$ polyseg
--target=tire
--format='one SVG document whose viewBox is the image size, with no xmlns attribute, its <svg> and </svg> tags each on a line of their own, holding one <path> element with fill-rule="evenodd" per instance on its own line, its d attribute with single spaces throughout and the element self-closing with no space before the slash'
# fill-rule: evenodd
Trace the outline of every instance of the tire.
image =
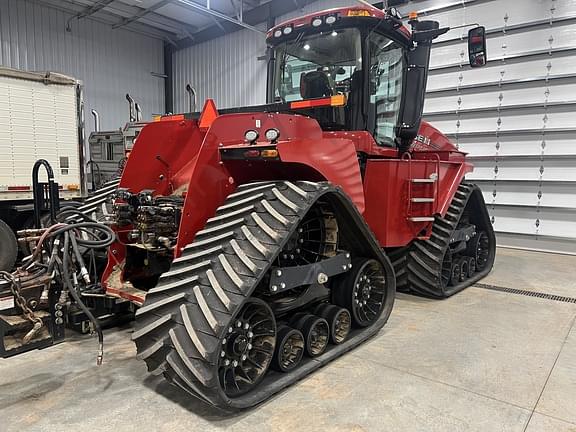
<svg viewBox="0 0 576 432">
<path fill-rule="evenodd" d="M 11 271 L 15 264 L 18 252 L 18 244 L 13 231 L 6 223 L 0 220 L 0 271 Z"/>
</svg>

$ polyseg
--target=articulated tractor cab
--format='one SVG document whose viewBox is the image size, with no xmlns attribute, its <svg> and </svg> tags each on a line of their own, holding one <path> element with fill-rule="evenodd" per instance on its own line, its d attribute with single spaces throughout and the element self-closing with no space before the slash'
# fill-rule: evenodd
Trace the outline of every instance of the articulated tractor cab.
<svg viewBox="0 0 576 432">
<path fill-rule="evenodd" d="M 168 116 L 145 126 L 123 172 L 115 205 L 116 242 L 110 247 L 108 265 L 102 280 L 109 295 L 125 298 L 139 305 L 133 337 L 140 357 L 150 370 L 207 403 L 224 408 L 251 407 L 366 340 L 384 326 L 392 310 L 396 288 L 434 298 L 446 298 L 484 277 L 494 264 L 495 238 L 480 189 L 463 178 L 473 167 L 445 135 L 421 119 L 432 40 L 448 31 L 436 22 L 411 19 L 411 30 L 405 27 L 396 12 L 362 6 L 328 10 L 280 24 L 269 31 L 267 105 L 220 110 L 208 99 L 202 112 Z M 484 31 L 478 26 L 469 41 L 471 66 L 486 63 Z"/>
</svg>

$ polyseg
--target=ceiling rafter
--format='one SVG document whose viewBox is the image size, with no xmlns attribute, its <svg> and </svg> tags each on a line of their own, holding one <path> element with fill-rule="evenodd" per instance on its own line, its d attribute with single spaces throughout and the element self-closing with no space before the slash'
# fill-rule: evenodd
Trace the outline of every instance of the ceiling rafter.
<svg viewBox="0 0 576 432">
<path fill-rule="evenodd" d="M 261 30 L 249 24 L 224 14 L 213 9 L 209 7 L 209 3 L 205 6 L 201 5 L 190 0 L 176 0 L 178 5 L 184 6 L 188 8 L 193 9 L 205 15 L 214 17 L 226 21 L 230 22 L 236 25 L 259 33 L 263 33 Z"/>
<path fill-rule="evenodd" d="M 125 18 L 119 23 L 114 25 L 113 28 L 118 28 L 126 25 L 136 21 L 145 16 L 173 2 L 175 0 L 162 0 L 147 8 L 144 8 L 139 12 L 129 18 Z"/>
<path fill-rule="evenodd" d="M 316 0 L 297 0 L 298 7 L 292 1 L 284 0 L 273 0 L 260 4 L 253 8 L 243 11 L 243 23 L 253 26 L 263 23 L 268 23 L 270 18 L 274 18 L 301 8 L 315 1 Z M 195 40 L 185 39 L 177 42 L 177 49 L 181 49 L 212 39 L 222 36 L 222 34 L 234 33 L 242 28 L 230 22 L 222 22 L 218 25 L 211 26 L 201 30 L 193 34 Z M 244 0 L 245 3 L 250 0 Z M 259 30 L 260 33 L 265 33 Z"/>
<path fill-rule="evenodd" d="M 27 0 L 34 3 L 57 10 L 64 13 L 71 14 L 80 12 L 84 6 L 79 5 L 71 1 L 67 0 L 63 3 L 64 0 Z M 137 23 L 134 23 L 125 29 L 144 36 L 165 40 L 167 36 L 172 36 L 172 34 L 163 30 L 148 26 Z M 108 13 L 104 11 L 100 11 L 86 18 L 88 19 L 106 25 L 113 25 L 116 21 L 117 15 Z"/>
</svg>

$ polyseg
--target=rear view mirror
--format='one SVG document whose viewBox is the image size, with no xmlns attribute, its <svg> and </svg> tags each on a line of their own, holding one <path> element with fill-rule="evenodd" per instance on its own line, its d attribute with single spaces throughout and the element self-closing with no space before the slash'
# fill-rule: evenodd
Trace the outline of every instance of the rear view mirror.
<svg viewBox="0 0 576 432">
<path fill-rule="evenodd" d="M 485 27 L 481 26 L 470 29 L 468 33 L 468 45 L 469 63 L 472 68 L 484 66 L 487 62 L 486 55 L 486 40 Z"/>
</svg>

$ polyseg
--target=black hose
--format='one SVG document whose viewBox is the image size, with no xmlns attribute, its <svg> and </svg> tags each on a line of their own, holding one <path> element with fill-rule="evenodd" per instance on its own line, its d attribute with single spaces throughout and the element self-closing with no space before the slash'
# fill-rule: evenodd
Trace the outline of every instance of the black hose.
<svg viewBox="0 0 576 432">
<path fill-rule="evenodd" d="M 74 223 L 58 229 L 51 233 L 50 237 L 54 238 L 59 236 L 64 233 L 71 231 L 76 231 L 78 234 L 85 233 L 89 236 L 98 239 L 96 240 L 83 239 L 80 235 L 76 235 L 77 244 L 83 246 L 91 248 L 105 248 L 111 245 L 115 239 L 115 234 L 112 229 L 98 222 L 83 222 L 79 223 Z M 98 233 L 102 234 L 102 237 L 96 234 Z"/>
<path fill-rule="evenodd" d="M 70 243 L 70 233 L 66 231 L 64 234 L 64 252 L 62 277 L 64 284 L 78 305 L 93 325 L 98 337 L 99 345 L 97 359 L 97 365 L 101 365 L 103 358 L 103 348 L 104 346 L 103 333 L 99 322 L 85 305 L 82 301 L 76 289 L 76 284 L 70 280 L 70 271 L 69 264 L 70 256 L 68 250 Z"/>
</svg>

